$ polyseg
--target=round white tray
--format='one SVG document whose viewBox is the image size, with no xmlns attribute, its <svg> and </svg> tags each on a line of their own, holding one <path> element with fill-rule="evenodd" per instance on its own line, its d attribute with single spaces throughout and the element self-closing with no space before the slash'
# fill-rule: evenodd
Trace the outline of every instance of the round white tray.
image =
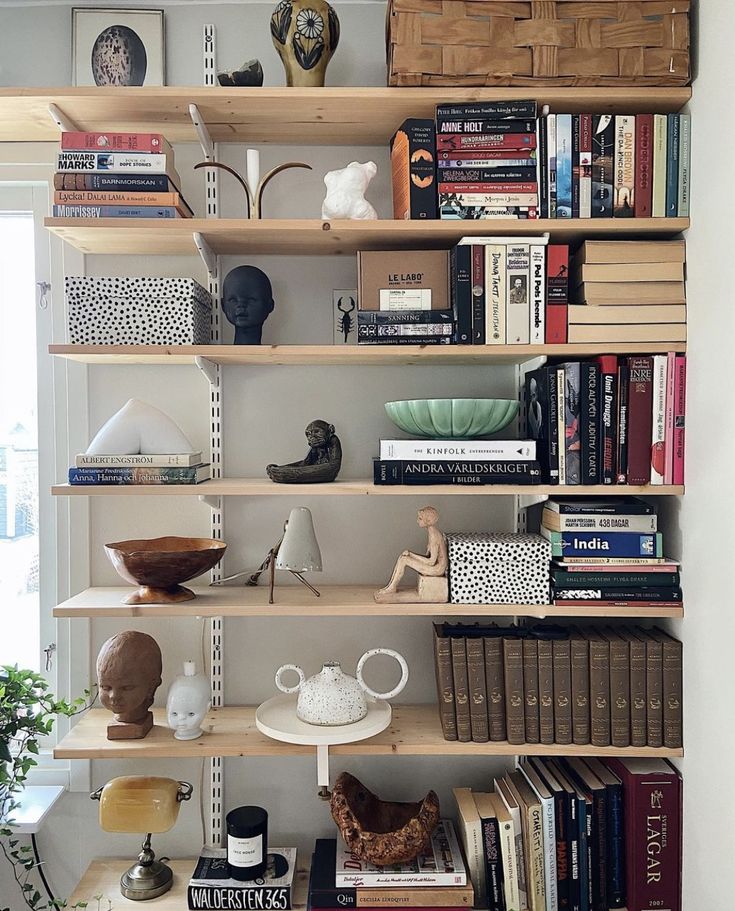
<svg viewBox="0 0 735 911">
<path fill-rule="evenodd" d="M 390 704 L 386 701 L 368 702 L 368 714 L 361 720 L 347 725 L 331 726 L 314 725 L 301 721 L 296 714 L 297 694 L 275 696 L 257 707 L 255 719 L 258 730 L 271 738 L 284 742 L 301 745 L 328 746 L 355 742 L 374 736 L 387 728 L 391 722 L 392 712 Z"/>
</svg>

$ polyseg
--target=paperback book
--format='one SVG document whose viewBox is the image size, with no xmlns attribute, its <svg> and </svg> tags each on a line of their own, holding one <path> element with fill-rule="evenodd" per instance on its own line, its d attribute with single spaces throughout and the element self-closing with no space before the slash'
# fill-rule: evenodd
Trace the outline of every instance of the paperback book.
<svg viewBox="0 0 735 911">
<path fill-rule="evenodd" d="M 198 860 L 187 889 L 189 911 L 287 911 L 293 907 L 293 885 L 296 866 L 297 848 L 272 848 L 269 852 L 265 877 L 250 881 L 237 880 L 230 877 L 226 848 L 205 848 Z"/>
<path fill-rule="evenodd" d="M 70 484 L 75 486 L 94 485 L 118 485 L 159 484 L 163 485 L 182 484 L 197 484 L 211 479 L 211 466 L 207 464 L 188 467 L 128 467 L 70 468 L 68 478 Z"/>
</svg>

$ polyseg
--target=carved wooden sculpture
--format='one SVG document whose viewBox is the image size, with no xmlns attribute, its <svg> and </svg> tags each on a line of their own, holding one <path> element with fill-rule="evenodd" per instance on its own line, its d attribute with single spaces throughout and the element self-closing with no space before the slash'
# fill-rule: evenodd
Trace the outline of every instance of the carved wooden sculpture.
<svg viewBox="0 0 735 911">
<path fill-rule="evenodd" d="M 162 681 L 162 658 L 160 649 L 154 638 L 142 632 L 129 630 L 120 633 L 107 640 L 100 649 L 96 665 L 101 703 L 107 709 L 114 713 L 114 721 L 107 726 L 107 738 L 111 740 L 144 738 L 153 726 L 153 716 L 149 709 L 153 702 L 155 692 Z"/>
</svg>

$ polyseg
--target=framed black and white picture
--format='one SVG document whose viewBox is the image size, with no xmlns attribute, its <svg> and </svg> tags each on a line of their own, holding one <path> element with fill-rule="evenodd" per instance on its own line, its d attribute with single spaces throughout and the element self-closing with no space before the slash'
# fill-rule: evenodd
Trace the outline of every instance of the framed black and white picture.
<svg viewBox="0 0 735 911">
<path fill-rule="evenodd" d="M 72 23 L 73 81 L 76 86 L 164 86 L 164 10 L 118 8 L 72 8 Z"/>
</svg>

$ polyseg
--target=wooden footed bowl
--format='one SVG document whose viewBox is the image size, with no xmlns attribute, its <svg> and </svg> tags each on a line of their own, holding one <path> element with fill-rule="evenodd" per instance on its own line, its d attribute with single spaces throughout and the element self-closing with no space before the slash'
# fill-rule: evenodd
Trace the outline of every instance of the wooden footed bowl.
<svg viewBox="0 0 735 911">
<path fill-rule="evenodd" d="M 383 866 L 410 861 L 429 848 L 431 835 L 440 818 L 439 800 L 435 792 L 431 790 L 422 801 L 410 803 L 382 801 L 365 787 L 360 781 L 349 773 L 343 772 L 339 776 L 332 791 L 331 802 L 331 813 L 348 848 L 359 859 L 376 865 Z"/>
<path fill-rule="evenodd" d="M 226 549 L 226 544 L 215 539 L 167 536 L 151 539 L 135 539 L 105 544 L 105 551 L 120 576 L 131 584 L 140 586 L 137 591 L 123 599 L 123 603 L 134 604 L 176 603 L 191 600 L 196 597 L 190 589 L 183 587 L 181 583 L 196 577 L 209 570 L 220 561 Z"/>
</svg>

